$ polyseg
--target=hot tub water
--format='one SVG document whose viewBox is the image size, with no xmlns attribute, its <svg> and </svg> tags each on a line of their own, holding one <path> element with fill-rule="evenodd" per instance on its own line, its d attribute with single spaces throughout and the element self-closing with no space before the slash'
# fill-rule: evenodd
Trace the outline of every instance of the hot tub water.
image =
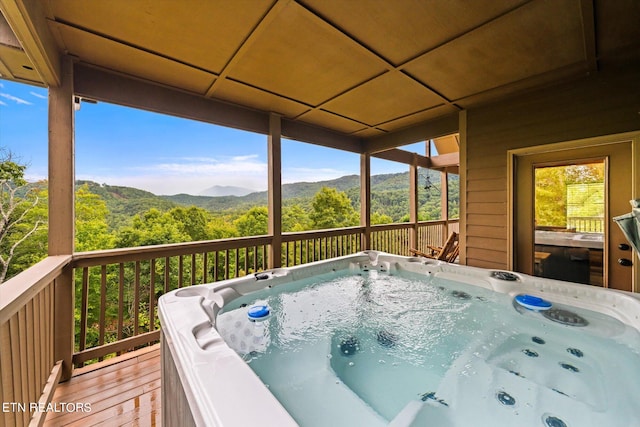
<svg viewBox="0 0 640 427">
<path fill-rule="evenodd" d="M 640 339 L 637 331 L 610 317 L 592 311 L 570 308 L 589 321 L 585 327 L 568 326 L 545 318 L 542 314 L 513 309 L 513 296 L 456 281 L 404 272 L 364 268 L 356 273 L 348 270 L 333 272 L 250 294 L 232 301 L 217 317 L 217 329 L 228 344 L 241 355 L 300 425 L 409 425 L 546 426 L 629 425 L 630 421 L 640 422 L 632 397 L 640 392 L 628 371 L 640 372 Z M 247 308 L 256 304 L 269 306 L 273 316 L 264 323 L 264 334 L 259 344 L 248 333 Z"/>
</svg>

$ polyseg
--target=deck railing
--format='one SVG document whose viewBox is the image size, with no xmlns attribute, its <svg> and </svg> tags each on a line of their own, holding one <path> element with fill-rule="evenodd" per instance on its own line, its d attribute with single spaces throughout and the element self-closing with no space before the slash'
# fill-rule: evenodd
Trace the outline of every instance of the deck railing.
<svg viewBox="0 0 640 427">
<path fill-rule="evenodd" d="M 65 268 L 69 268 L 72 256 L 57 256 L 48 258 L 1 285 L 0 290 L 0 398 L 3 406 L 0 416 L 0 425 L 13 426 L 28 426 L 33 416 L 36 426 L 44 413 L 37 411 L 37 407 L 45 407 L 51 400 L 53 388 L 60 378 L 62 361 L 57 360 L 55 337 L 56 323 L 55 282 Z"/>
<path fill-rule="evenodd" d="M 356 253 L 362 249 L 361 238 L 364 228 L 362 227 L 350 227 L 348 228 L 332 229 L 290 233 L 284 233 L 282 237 L 282 266 L 292 266 L 331 258 Z"/>
<path fill-rule="evenodd" d="M 576 229 L 577 232 L 585 232 L 604 233 L 604 217 L 567 217 L 567 222 L 566 229 Z"/>
<path fill-rule="evenodd" d="M 88 252 L 74 255 L 76 290 L 76 308 L 79 314 L 76 341 L 76 352 L 73 359 L 75 365 L 80 366 L 89 360 L 125 351 L 159 340 L 159 322 L 157 316 L 157 300 L 160 295 L 177 288 L 243 276 L 250 273 L 266 269 L 268 262 L 268 248 L 272 239 L 268 236 L 254 237 Z"/>
<path fill-rule="evenodd" d="M 0 425 L 26 425 L 42 416 L 43 412 L 34 411 L 38 404 L 47 404 L 64 368 L 58 353 L 67 351 L 65 345 L 71 346 L 71 306 L 64 300 L 69 291 L 61 296 L 58 281 L 75 282 L 75 350 L 71 360 L 77 366 L 155 342 L 159 339 L 159 323 L 157 315 L 157 299 L 164 293 L 177 288 L 238 277 L 268 268 L 272 236 L 253 237 L 87 252 L 48 258 L 0 286 L 0 400 L 22 406 L 0 413 Z M 354 253 L 363 250 L 364 227 L 347 228 L 282 234 L 281 266 L 290 266 Z M 372 249 L 408 256 L 412 232 L 417 229 L 417 246 L 442 244 L 448 233 L 457 227 L 456 222 L 434 221 L 416 224 L 392 224 L 371 226 L 369 242 Z"/>
</svg>

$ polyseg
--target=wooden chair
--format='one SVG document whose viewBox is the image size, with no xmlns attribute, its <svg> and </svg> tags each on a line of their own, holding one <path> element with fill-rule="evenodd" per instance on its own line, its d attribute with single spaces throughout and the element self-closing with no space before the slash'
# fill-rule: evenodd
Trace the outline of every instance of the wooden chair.
<svg viewBox="0 0 640 427">
<path fill-rule="evenodd" d="M 453 231 L 445 243 L 442 247 L 427 245 L 427 252 L 423 252 L 416 249 L 411 248 L 410 251 L 413 255 L 439 260 L 451 263 L 455 261 L 459 254 L 459 234 Z"/>
</svg>

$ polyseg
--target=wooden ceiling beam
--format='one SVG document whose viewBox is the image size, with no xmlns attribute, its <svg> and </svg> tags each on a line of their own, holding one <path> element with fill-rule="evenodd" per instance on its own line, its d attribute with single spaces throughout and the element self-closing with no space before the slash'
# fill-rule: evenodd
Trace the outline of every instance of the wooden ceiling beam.
<svg viewBox="0 0 640 427">
<path fill-rule="evenodd" d="M 175 116 L 268 135 L 269 129 L 269 115 L 265 113 L 180 91 L 164 86 L 105 71 L 100 69 L 81 64 L 76 64 L 74 75 L 74 89 L 76 95 L 92 99 Z"/>
<path fill-rule="evenodd" d="M 417 166 L 427 168 L 431 164 L 430 160 L 426 157 L 419 154 L 399 149 L 391 149 L 389 150 L 383 151 L 372 154 L 372 157 L 380 158 L 381 159 L 403 163 L 408 165 L 412 165 L 415 161 Z"/>
<path fill-rule="evenodd" d="M 581 0 L 580 5 L 584 40 L 585 58 L 589 71 L 595 72 L 598 70 L 597 57 L 596 37 L 594 7 L 593 0 Z"/>
<path fill-rule="evenodd" d="M 282 130 L 282 136 L 291 139 L 302 142 L 306 142 L 326 147 L 360 154 L 364 151 L 363 146 L 363 142 L 360 138 L 345 135 L 332 131 L 328 129 L 311 125 L 298 121 L 283 118 L 281 126 Z"/>
<path fill-rule="evenodd" d="M 59 87 L 61 80 L 61 71 L 60 52 L 47 24 L 45 14 L 40 1 L 0 0 L 0 10 L 17 38 L 22 43 L 22 48 L 34 65 L 43 82 L 48 86 Z"/>
<path fill-rule="evenodd" d="M 435 156 L 428 158 L 428 165 L 424 166 L 432 169 L 437 169 L 441 170 L 456 166 L 459 166 L 460 160 L 459 152 L 455 152 L 457 153 L 452 153 Z"/>
<path fill-rule="evenodd" d="M 403 145 L 405 145 L 456 133 L 458 132 L 458 113 L 454 113 L 443 117 L 387 134 L 370 138 L 365 141 L 365 148 L 366 152 L 373 154 Z"/>
<path fill-rule="evenodd" d="M 171 88 L 121 75 L 81 64 L 75 64 L 74 87 L 76 95 L 96 100 L 204 122 L 268 135 L 269 131 L 270 114 L 180 91 Z M 299 141 L 357 153 L 361 153 L 363 149 L 362 139 L 341 134 L 330 130 L 282 118 L 282 136 Z"/>
</svg>

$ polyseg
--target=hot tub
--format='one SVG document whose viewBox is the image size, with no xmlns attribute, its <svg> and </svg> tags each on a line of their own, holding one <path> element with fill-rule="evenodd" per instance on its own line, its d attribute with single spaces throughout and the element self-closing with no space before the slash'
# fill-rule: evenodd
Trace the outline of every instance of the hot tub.
<svg viewBox="0 0 640 427">
<path fill-rule="evenodd" d="M 158 305 L 162 328 L 162 408 L 164 425 L 233 426 L 422 426 L 570 426 L 640 425 L 640 416 L 635 399 L 640 393 L 640 301 L 636 295 L 501 271 L 492 271 L 417 258 L 408 258 L 372 251 L 295 267 L 264 272 L 242 278 L 176 290 L 161 297 Z"/>
</svg>

